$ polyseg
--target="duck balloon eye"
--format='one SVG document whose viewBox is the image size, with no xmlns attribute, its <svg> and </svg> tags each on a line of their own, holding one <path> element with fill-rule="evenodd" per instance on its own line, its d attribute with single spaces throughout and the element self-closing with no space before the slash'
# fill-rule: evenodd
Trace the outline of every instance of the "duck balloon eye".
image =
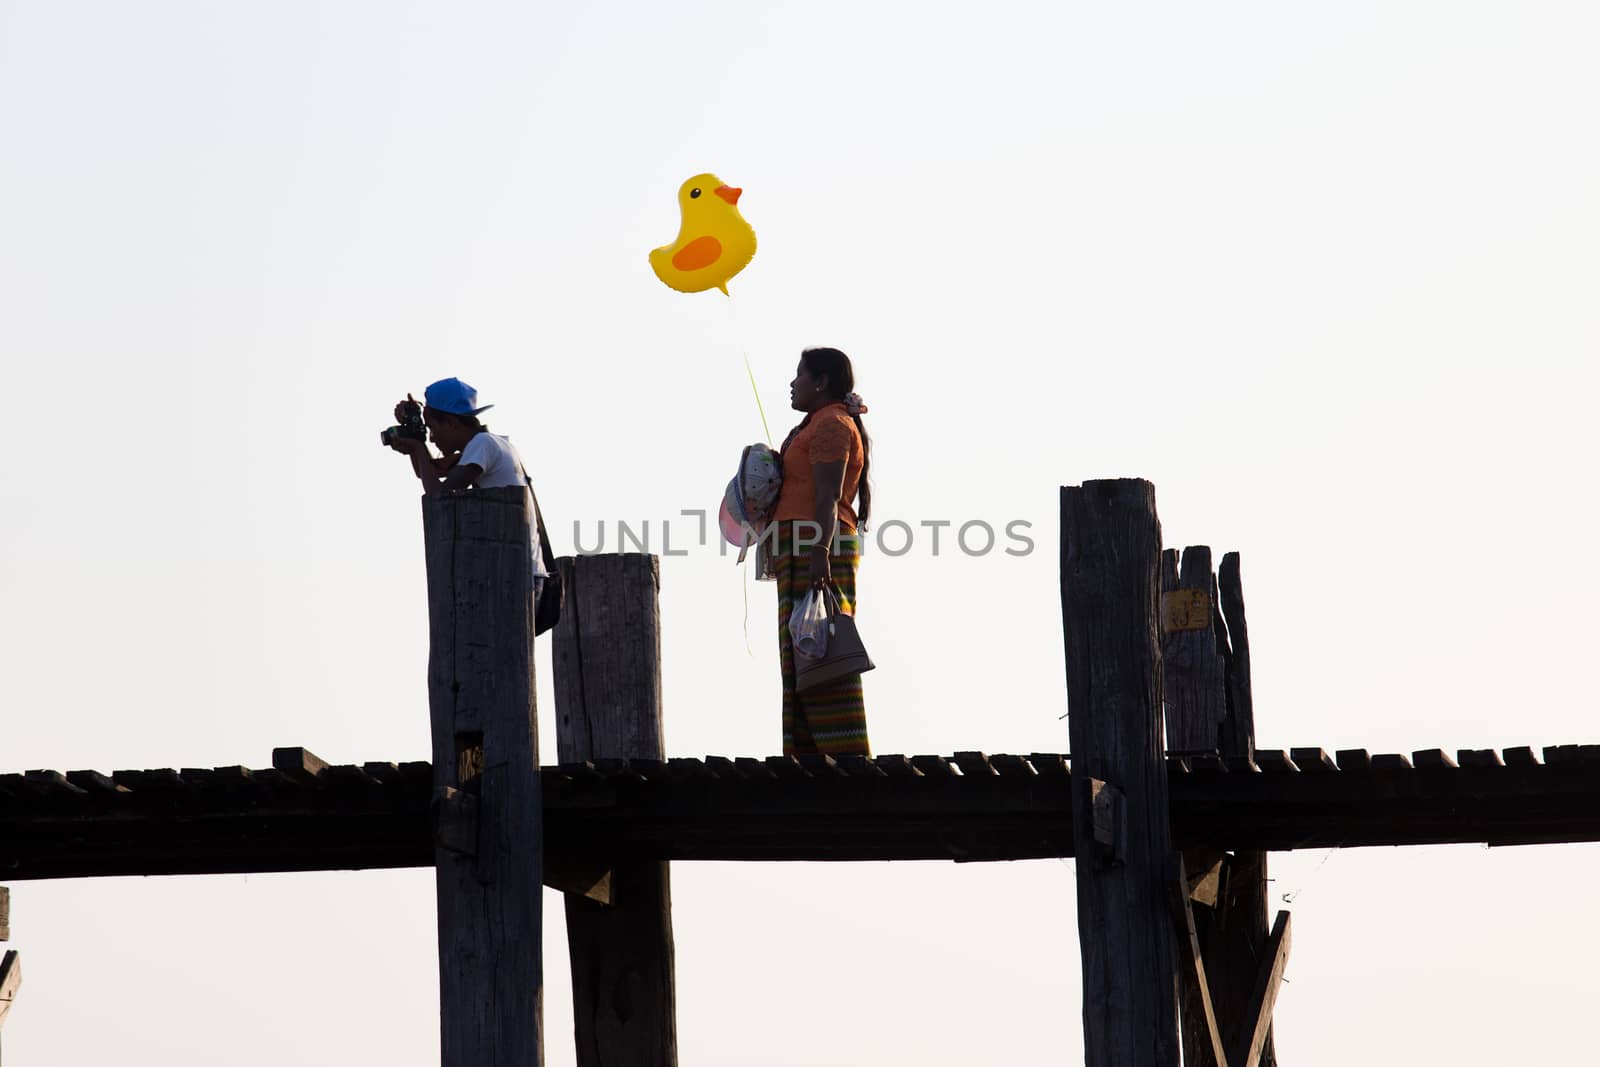
<svg viewBox="0 0 1600 1067">
<path fill-rule="evenodd" d="M 698 198 L 701 194 L 701 189 L 696 188 L 690 191 L 690 198 Z"/>
</svg>

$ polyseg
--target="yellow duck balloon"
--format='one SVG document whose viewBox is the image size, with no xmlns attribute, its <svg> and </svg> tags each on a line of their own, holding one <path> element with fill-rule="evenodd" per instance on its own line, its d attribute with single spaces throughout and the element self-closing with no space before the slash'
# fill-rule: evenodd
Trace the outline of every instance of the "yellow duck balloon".
<svg viewBox="0 0 1600 1067">
<path fill-rule="evenodd" d="M 691 177 L 681 185 L 678 198 L 681 215 L 680 229 L 674 243 L 650 251 L 649 259 L 656 276 L 670 288 L 687 293 L 700 292 L 715 287 L 728 296 L 727 283 L 749 263 L 755 254 L 756 242 L 754 231 L 741 215 L 736 204 L 743 190 L 728 185 L 711 173 Z"/>
</svg>

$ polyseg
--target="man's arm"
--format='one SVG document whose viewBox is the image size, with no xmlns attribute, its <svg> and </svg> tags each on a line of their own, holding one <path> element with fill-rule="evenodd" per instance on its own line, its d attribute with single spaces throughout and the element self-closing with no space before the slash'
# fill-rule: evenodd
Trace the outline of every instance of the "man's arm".
<svg viewBox="0 0 1600 1067">
<path fill-rule="evenodd" d="M 422 483 L 424 494 L 431 497 L 461 490 L 475 483 L 484 471 L 478 464 L 462 464 L 457 456 L 434 458 L 429 451 L 426 442 L 404 437 L 393 445 L 397 451 L 406 452 L 411 460 L 414 472 Z"/>
</svg>

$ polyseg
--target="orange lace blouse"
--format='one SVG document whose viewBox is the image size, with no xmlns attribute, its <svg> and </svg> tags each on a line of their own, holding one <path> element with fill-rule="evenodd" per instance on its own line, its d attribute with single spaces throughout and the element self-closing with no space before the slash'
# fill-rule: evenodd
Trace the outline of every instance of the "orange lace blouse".
<svg viewBox="0 0 1600 1067">
<path fill-rule="evenodd" d="M 782 449 L 784 478 L 774 513 L 774 521 L 814 520 L 816 484 L 811 464 L 846 460 L 845 476 L 837 512 L 841 528 L 854 532 L 858 523 L 853 506 L 865 460 L 865 450 L 861 435 L 843 403 L 836 402 L 810 413 L 790 435 Z"/>
</svg>

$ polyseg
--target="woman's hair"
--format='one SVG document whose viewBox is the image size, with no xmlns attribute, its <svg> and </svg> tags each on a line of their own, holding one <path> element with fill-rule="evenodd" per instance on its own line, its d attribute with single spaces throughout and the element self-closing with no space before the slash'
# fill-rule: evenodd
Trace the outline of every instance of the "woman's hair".
<svg viewBox="0 0 1600 1067">
<path fill-rule="evenodd" d="M 832 400 L 843 401 L 855 388 L 852 364 L 848 356 L 838 349 L 826 347 L 804 349 L 800 358 L 808 374 L 815 379 L 826 377 L 828 384 L 827 393 Z M 860 415 L 855 413 L 852 417 L 861 436 L 864 448 L 863 465 L 858 490 L 859 505 L 858 520 L 863 528 L 868 520 L 871 508 L 871 488 L 868 475 L 871 455 L 871 441 Z"/>
</svg>

